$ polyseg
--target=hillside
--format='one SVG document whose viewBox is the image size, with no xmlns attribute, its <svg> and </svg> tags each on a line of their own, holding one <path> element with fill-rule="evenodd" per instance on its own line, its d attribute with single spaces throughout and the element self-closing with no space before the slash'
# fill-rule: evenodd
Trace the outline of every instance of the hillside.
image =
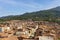
<svg viewBox="0 0 60 40">
<path fill-rule="evenodd" d="M 0 21 L 13 20 L 26 20 L 31 19 L 35 21 L 55 21 L 53 22 L 58 21 L 60 21 L 60 6 L 58 7 L 46 10 L 39 11 L 27 13 L 22 14 L 24 15 L 20 15 L 12 16 L 14 15 L 2 17 L 1 16 Z"/>
<path fill-rule="evenodd" d="M 57 7 L 50 10 L 53 10 L 60 11 L 60 6 Z"/>
</svg>

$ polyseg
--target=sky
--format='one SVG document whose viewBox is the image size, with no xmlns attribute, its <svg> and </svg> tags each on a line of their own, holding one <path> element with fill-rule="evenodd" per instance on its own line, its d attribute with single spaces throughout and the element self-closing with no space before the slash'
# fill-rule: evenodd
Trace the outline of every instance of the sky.
<svg viewBox="0 0 60 40">
<path fill-rule="evenodd" d="M 13 15 L 22 15 L 24 13 L 28 12 L 32 12 L 37 11 L 44 10 L 52 8 L 59 6 L 60 6 L 60 0 L 0 0 L 0 17 L 4 16 Z"/>
</svg>

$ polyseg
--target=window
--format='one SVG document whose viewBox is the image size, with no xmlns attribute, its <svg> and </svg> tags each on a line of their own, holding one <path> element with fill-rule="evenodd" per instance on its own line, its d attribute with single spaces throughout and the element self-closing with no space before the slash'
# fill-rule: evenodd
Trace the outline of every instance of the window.
<svg viewBox="0 0 60 40">
<path fill-rule="evenodd" d="M 0 28 L 0 32 L 2 32 L 2 28 Z"/>
</svg>

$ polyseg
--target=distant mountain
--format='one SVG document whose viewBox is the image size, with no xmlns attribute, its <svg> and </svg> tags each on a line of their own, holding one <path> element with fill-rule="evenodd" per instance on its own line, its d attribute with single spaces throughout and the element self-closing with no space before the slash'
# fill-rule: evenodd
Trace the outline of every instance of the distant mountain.
<svg viewBox="0 0 60 40">
<path fill-rule="evenodd" d="M 60 11 L 60 6 L 57 7 L 50 10 L 53 10 Z"/>
<path fill-rule="evenodd" d="M 11 20 L 26 20 L 31 19 L 35 21 L 60 21 L 60 6 L 58 7 L 47 10 L 37 11 L 35 12 L 25 13 L 22 15 L 10 16 L 1 17 L 0 20 L 0 21 L 4 20 L 2 21 Z"/>
</svg>

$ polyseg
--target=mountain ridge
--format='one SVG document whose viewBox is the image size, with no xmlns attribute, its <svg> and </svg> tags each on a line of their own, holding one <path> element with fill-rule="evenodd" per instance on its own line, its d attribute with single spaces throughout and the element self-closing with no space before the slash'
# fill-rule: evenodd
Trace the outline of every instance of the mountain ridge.
<svg viewBox="0 0 60 40">
<path fill-rule="evenodd" d="M 25 13 L 22 15 L 14 15 L 2 17 L 0 17 L 0 20 L 26 20 L 31 19 L 35 21 L 42 21 L 40 20 L 47 21 L 56 21 L 56 20 L 60 19 L 60 6 L 56 7 L 51 9 L 38 11 L 35 12 Z M 60 21 L 60 20 L 59 20 L 59 21 Z"/>
</svg>

